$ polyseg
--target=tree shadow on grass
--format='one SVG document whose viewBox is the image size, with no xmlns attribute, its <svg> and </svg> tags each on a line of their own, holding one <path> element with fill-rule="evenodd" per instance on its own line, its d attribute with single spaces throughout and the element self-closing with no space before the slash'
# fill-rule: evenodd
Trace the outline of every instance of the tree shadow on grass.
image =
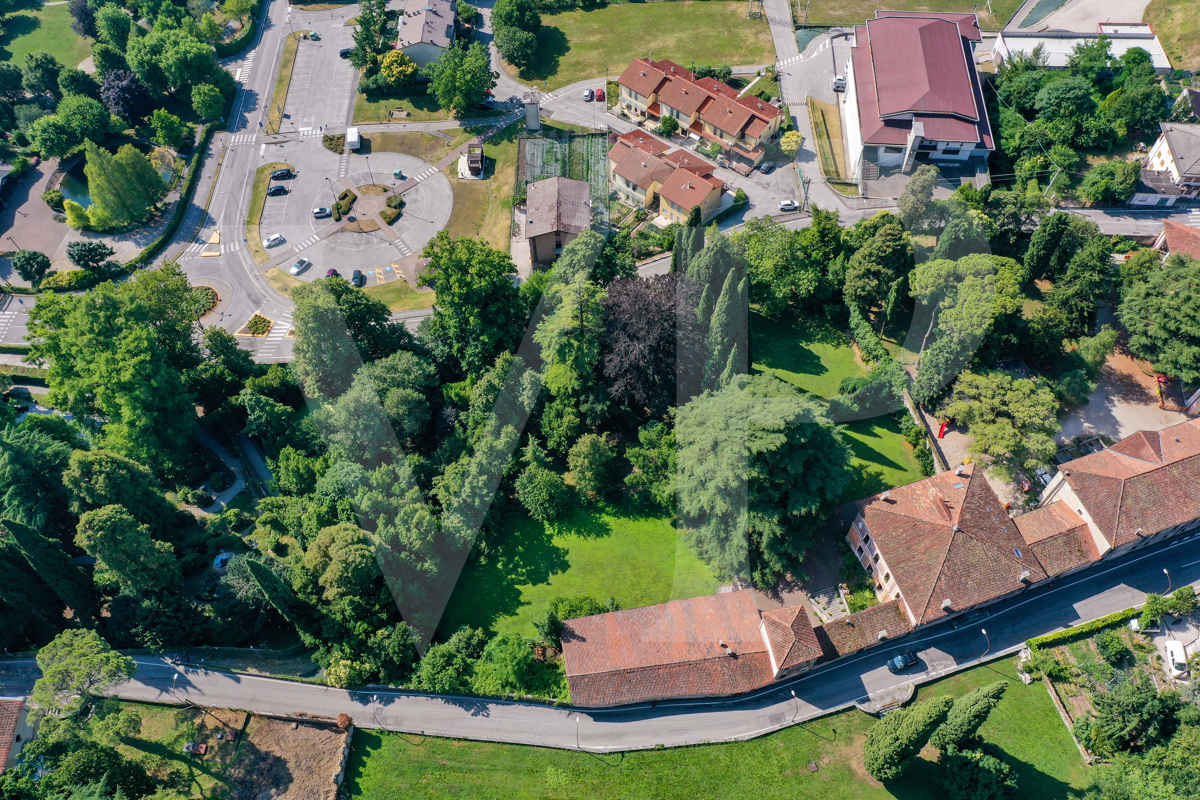
<svg viewBox="0 0 1200 800">
<path fill-rule="evenodd" d="M 3 27 L 3 34 L 0 38 L 0 60 L 11 61 L 14 56 L 8 46 L 21 37 L 31 33 L 41 27 L 41 19 L 30 14 L 10 13 L 5 17 Z"/>
<path fill-rule="evenodd" d="M 520 71 L 520 78 L 525 81 L 545 81 L 557 74 L 561 57 L 570 50 L 570 45 L 565 35 L 559 28 L 549 25 L 542 25 L 537 35 L 537 47 L 535 61 Z"/>
<path fill-rule="evenodd" d="M 557 535 L 572 535 L 587 539 L 596 539 L 606 537 L 612 533 L 612 528 L 604 517 L 604 512 L 613 513 L 616 509 L 600 506 L 578 508 L 567 518 L 548 527 Z"/>
<path fill-rule="evenodd" d="M 782 370 L 797 374 L 817 376 L 826 374 L 830 370 L 820 356 L 806 345 L 818 344 L 833 347 L 848 346 L 848 341 L 844 333 L 822 319 L 811 319 L 774 320 L 752 312 L 750 326 L 752 358 L 762 367 Z"/>
<path fill-rule="evenodd" d="M 271 797 L 285 797 L 292 783 L 293 776 L 286 760 L 279 755 L 263 751 L 248 739 L 243 739 L 238 750 L 237 760 L 230 768 L 227 774 L 227 781 L 231 800 L 255 800 L 269 792 Z"/>
<path fill-rule="evenodd" d="M 910 469 L 910 465 L 896 461 L 893 457 L 885 453 L 883 449 L 872 445 L 878 444 L 882 445 L 883 433 L 890 433 L 880 421 L 869 419 L 857 421 L 849 424 L 845 427 L 856 435 L 844 437 L 854 457 L 878 466 L 891 468 L 903 471 Z"/>
<path fill-rule="evenodd" d="M 519 512 L 505 514 L 501 532 L 491 550 L 485 557 L 469 561 L 459 578 L 454 592 L 439 624 L 437 639 L 445 639 L 464 624 L 491 630 L 497 619 L 514 615 L 522 604 L 521 586 L 545 584 L 552 576 L 566 571 L 570 567 L 566 549 L 553 542 L 553 533 L 544 525 Z"/>
<path fill-rule="evenodd" d="M 986 753 L 999 759 L 1008 765 L 1016 776 L 1018 788 L 1017 795 L 1022 798 L 1037 798 L 1041 800 L 1065 800 L 1071 796 L 1072 787 L 1059 779 L 1013 757 L 1000 748 L 985 742 L 981 748 Z M 935 758 L 927 749 L 922 758 L 915 759 L 901 779 L 885 784 L 885 788 L 898 800 L 927 800 L 932 797 L 941 797 L 943 768 L 934 760 L 927 760 L 924 756 Z"/>
</svg>

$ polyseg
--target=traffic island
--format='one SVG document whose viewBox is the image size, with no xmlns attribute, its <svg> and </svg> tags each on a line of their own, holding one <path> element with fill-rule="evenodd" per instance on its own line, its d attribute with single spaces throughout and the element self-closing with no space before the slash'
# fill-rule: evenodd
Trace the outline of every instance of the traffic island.
<svg viewBox="0 0 1200 800">
<path fill-rule="evenodd" d="M 260 220 L 272 174 L 275 170 L 287 168 L 294 171 L 294 167 L 288 163 L 280 162 L 272 162 L 258 168 L 256 172 L 248 211 L 246 219 L 246 237 L 249 248 L 256 264 L 262 264 L 268 261 L 269 257 L 262 245 L 262 238 L 260 228 Z"/>
</svg>

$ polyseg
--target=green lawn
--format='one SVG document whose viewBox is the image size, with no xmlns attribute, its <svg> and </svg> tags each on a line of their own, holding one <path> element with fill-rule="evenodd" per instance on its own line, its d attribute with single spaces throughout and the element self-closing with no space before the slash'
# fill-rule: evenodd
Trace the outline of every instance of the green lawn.
<svg viewBox="0 0 1200 800">
<path fill-rule="evenodd" d="M 754 358 L 753 370 L 772 374 L 826 400 L 837 396 L 839 383 L 845 378 L 861 375 L 863 371 L 845 334 L 820 318 L 771 320 L 758 314 L 751 314 L 751 351 Z M 901 435 L 897 423 L 889 415 L 846 423 L 845 434 L 854 456 L 853 464 L 855 475 L 839 502 L 845 502 L 918 480 L 922 477 L 911 450 Z"/>
<path fill-rule="evenodd" d="M 361 92 L 356 95 L 353 120 L 357 123 L 431 121 L 452 119 L 455 115 L 439 106 L 436 98 L 430 95 L 422 95 L 369 97 Z M 497 109 L 489 111 L 477 110 L 463 116 L 472 119 L 504 115 L 505 110 Z M 397 110 L 408 111 L 408 116 L 404 117 L 388 118 L 388 112 Z"/>
<path fill-rule="evenodd" d="M 609 507 L 602 510 L 580 509 L 565 521 L 550 527 L 518 513 L 508 514 L 494 552 L 486 561 L 471 561 L 463 571 L 442 620 L 439 633 L 445 637 L 463 624 L 531 636 L 536 635 L 531 622 L 543 613 L 546 603 L 555 596 L 589 595 L 603 602 L 613 596 L 623 609 L 712 593 L 719 583 L 709 568 L 685 545 L 668 517 L 642 515 L 627 509 Z"/>
<path fill-rule="evenodd" d="M 648 56 L 648 47 L 657 59 L 668 59 L 686 67 L 704 64 L 752 65 L 774 63 L 775 53 L 767 22 L 763 19 L 746 20 L 746 3 L 736 0 L 681 0 L 669 3 L 623 3 L 543 15 L 536 61 L 520 73 L 523 79 L 552 90 L 581 80 L 606 75 L 619 76 L 633 58 Z"/>
<path fill-rule="evenodd" d="M 867 776 L 861 766 L 861 743 L 874 718 L 851 710 L 747 742 L 602 755 L 539 748 L 398 735 L 362 729 L 356 730 L 344 785 L 355 800 L 388 800 L 392 798 L 503 797 L 512 800 L 543 798 L 691 800 L 735 795 L 764 800 L 872 800 L 890 798 L 941 800 L 945 795 L 939 783 L 940 770 L 934 760 L 918 759 L 902 779 L 885 786 Z M 1023 686 L 1016 675 L 1009 659 L 979 667 L 919 690 L 919 700 L 947 693 L 956 696 L 1005 677 L 1011 686 L 980 731 L 985 740 L 1000 749 L 1019 776 L 1019 797 L 1046 800 L 1066 799 L 1068 791 L 1085 785 L 1085 768 L 1043 685 Z M 817 763 L 819 770 L 810 773 L 809 763 Z"/>
<path fill-rule="evenodd" d="M 367 294 L 384 303 L 393 311 L 404 311 L 432 307 L 436 297 L 434 292 L 421 293 L 414 291 L 404 278 L 385 284 L 380 284 L 368 287 L 364 289 Z"/>
<path fill-rule="evenodd" d="M 862 24 L 866 20 L 875 17 L 876 10 L 880 8 L 902 11 L 927 11 L 968 12 L 976 10 L 982 29 L 999 30 L 1021 5 L 1022 0 L 992 0 L 990 6 L 993 13 L 989 18 L 987 5 L 970 0 L 892 0 L 882 5 L 876 0 L 813 0 L 807 5 L 808 11 L 807 22 L 814 23 Z M 793 7 L 798 9 L 795 13 L 796 23 L 804 20 L 806 0 L 793 0 Z M 1181 0 L 1182 4 L 1187 4 L 1190 0 Z"/>
<path fill-rule="evenodd" d="M 91 41 L 75 34 L 70 27 L 72 19 L 66 4 L 46 7 L 40 7 L 28 2 L 19 2 L 5 18 L 3 23 L 4 33 L 0 40 L 0 61 L 9 61 L 18 65 L 23 64 L 26 54 L 39 51 L 49 52 L 66 66 L 74 67 L 91 55 Z"/>
<path fill-rule="evenodd" d="M 1152 28 L 1159 37 L 1173 67 L 1177 69 L 1194 70 L 1200 69 L 1200 20 L 1194 0 L 1152 0 L 1145 10 L 1144 21 L 1151 24 Z"/>
</svg>

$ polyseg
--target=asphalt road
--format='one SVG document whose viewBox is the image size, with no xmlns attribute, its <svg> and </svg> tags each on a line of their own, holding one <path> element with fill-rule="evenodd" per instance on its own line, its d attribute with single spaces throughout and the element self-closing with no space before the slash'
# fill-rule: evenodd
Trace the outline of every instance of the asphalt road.
<svg viewBox="0 0 1200 800">
<path fill-rule="evenodd" d="M 358 726 L 450 737 L 596 751 L 614 751 L 749 739 L 847 707 L 856 701 L 888 694 L 910 683 L 924 683 L 1019 649 L 1026 639 L 1141 604 L 1147 592 L 1164 592 L 1169 584 L 1163 569 L 1170 569 L 1170 586 L 1200 585 L 1200 539 L 1193 537 L 1154 545 L 1111 564 L 1103 564 L 993 606 L 989 617 L 975 626 L 956 629 L 945 623 L 920 630 L 888 645 L 825 666 L 808 675 L 741 698 L 653 704 L 610 710 L 587 710 L 472 698 L 433 696 L 383 690 L 352 692 L 302 683 L 172 666 L 159 659 L 139 658 L 136 677 L 113 693 L 125 699 L 237 708 L 259 713 L 285 715 L 300 713 L 331 717 L 343 712 L 352 716 Z M 27 660 L 0 662 L 0 695 L 26 695 L 36 677 L 36 665 Z M 921 663 L 907 674 L 893 675 L 883 666 L 888 657 L 908 650 L 917 652 Z"/>
</svg>

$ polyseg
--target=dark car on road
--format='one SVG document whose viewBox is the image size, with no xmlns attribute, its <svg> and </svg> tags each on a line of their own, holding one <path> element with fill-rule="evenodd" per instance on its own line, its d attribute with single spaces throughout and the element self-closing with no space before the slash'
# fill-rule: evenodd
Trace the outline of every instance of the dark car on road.
<svg viewBox="0 0 1200 800">
<path fill-rule="evenodd" d="M 331 268 L 327 270 L 325 278 L 337 277 L 341 277 L 339 272 L 335 269 Z"/>
<path fill-rule="evenodd" d="M 343 59 L 348 59 L 352 51 L 352 48 L 344 48 L 339 51 L 339 57 Z"/>
<path fill-rule="evenodd" d="M 763 174 L 770 174 L 775 170 L 775 165 L 771 162 L 765 162 L 759 167 L 759 171 Z"/>
<path fill-rule="evenodd" d="M 352 274 L 351 282 L 353 286 L 360 288 L 365 287 L 366 279 L 364 273 L 359 270 L 354 270 Z"/>
<path fill-rule="evenodd" d="M 917 664 L 919 660 L 916 653 L 910 652 L 893 657 L 887 661 L 887 667 L 893 673 L 899 673 Z"/>
<path fill-rule="evenodd" d="M 267 196 L 278 196 L 287 194 L 288 190 L 283 186 L 279 185 L 275 185 L 270 187 L 267 192 Z"/>
<path fill-rule="evenodd" d="M 293 171 L 289 168 L 284 168 L 273 171 L 270 178 L 274 180 L 289 179 L 293 177 Z"/>
</svg>

